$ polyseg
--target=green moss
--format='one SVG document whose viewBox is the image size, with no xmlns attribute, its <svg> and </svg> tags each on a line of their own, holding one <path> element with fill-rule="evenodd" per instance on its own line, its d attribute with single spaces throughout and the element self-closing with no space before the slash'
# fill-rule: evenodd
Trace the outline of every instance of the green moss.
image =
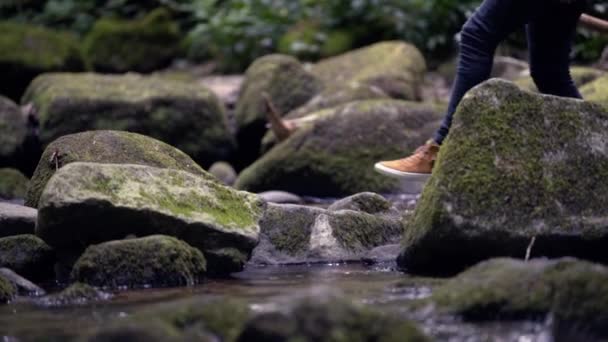
<svg viewBox="0 0 608 342">
<path fill-rule="evenodd" d="M 201 252 L 182 241 L 166 236 L 155 235 L 143 238 L 109 242 L 88 247 L 76 263 L 72 271 L 72 279 L 95 286 L 116 288 L 128 287 L 195 285 L 200 282 L 206 270 L 206 262 Z"/>
<path fill-rule="evenodd" d="M 5 277 L 0 276 L 0 304 L 4 304 L 10 302 L 17 294 L 17 290 L 15 287 L 9 280 L 4 278 Z"/>
<path fill-rule="evenodd" d="M 156 9 L 142 19 L 130 21 L 103 18 L 97 21 L 86 37 L 83 44 L 83 50 L 89 65 L 96 70 L 106 72 L 124 72 L 128 71 L 149 72 L 167 65 L 178 54 L 180 34 L 177 24 L 171 21 L 169 12 L 163 9 Z"/>
<path fill-rule="evenodd" d="M 391 202 L 386 199 L 382 196 L 378 194 L 369 192 L 364 192 L 336 201 L 327 209 L 331 211 L 344 210 L 351 210 L 358 211 L 370 214 L 376 214 L 388 211 L 392 206 Z"/>
<path fill-rule="evenodd" d="M 9 199 L 25 198 L 26 194 L 27 187 L 29 180 L 19 171 L 15 169 L 5 168 L 0 168 L 0 198 Z"/>
<path fill-rule="evenodd" d="M 586 67 L 575 66 L 570 68 L 570 73 L 575 85 L 580 88 L 602 76 L 604 73 L 603 71 L 598 69 Z M 538 90 L 533 80 L 530 76 L 525 76 L 518 79 L 513 82 L 523 89 L 536 92 Z"/>
<path fill-rule="evenodd" d="M 87 162 L 147 165 L 162 168 L 176 169 L 211 178 L 213 178 L 184 153 L 160 141 L 139 134 L 115 131 L 93 131 L 64 136 L 51 143 L 45 150 L 35 171 L 28 189 L 26 205 L 37 208 L 40 195 L 48 181 L 56 171 L 56 166 L 62 167 L 73 162 Z M 98 182 L 92 182 L 100 187 L 100 192 L 111 193 L 110 189 L 104 190 L 103 188 L 110 185 L 111 179 L 100 178 Z M 57 160 L 51 160 L 55 154 Z"/>
<path fill-rule="evenodd" d="M 403 232 L 403 224 L 398 220 L 386 219 L 365 213 L 350 211 L 341 211 L 330 214 L 329 221 L 332 228 L 333 226 L 333 235 L 346 250 L 353 251 L 364 251 L 382 245 L 388 244 L 397 241 L 401 236 Z"/>
<path fill-rule="evenodd" d="M 345 30 L 336 30 L 328 33 L 326 38 L 321 48 L 320 53 L 322 57 L 330 57 L 344 53 L 345 53 L 353 48 L 355 43 L 355 38 L 353 33 L 349 31 Z"/>
<path fill-rule="evenodd" d="M 602 76 L 594 81 L 587 84 L 580 89 L 582 95 L 585 100 L 597 103 L 601 105 L 604 108 L 608 110 L 608 76 Z"/>
<path fill-rule="evenodd" d="M 52 248 L 47 245 L 43 240 L 33 235 L 17 235 L 8 237 L 0 238 L 0 267 L 6 267 L 27 278 L 34 280 L 47 280 L 54 275 L 53 268 L 55 261 L 55 254 Z"/>
<path fill-rule="evenodd" d="M 260 223 L 264 235 L 279 252 L 284 253 L 290 256 L 297 256 L 308 251 L 311 232 L 312 227 L 316 219 L 323 211 L 322 210 L 302 206 L 270 204 L 266 210 L 263 219 Z"/>
<path fill-rule="evenodd" d="M 112 296 L 92 287 L 89 285 L 81 283 L 74 283 L 60 292 L 53 294 L 42 299 L 41 302 L 46 306 L 66 306 L 79 305 L 106 300 Z"/>
</svg>

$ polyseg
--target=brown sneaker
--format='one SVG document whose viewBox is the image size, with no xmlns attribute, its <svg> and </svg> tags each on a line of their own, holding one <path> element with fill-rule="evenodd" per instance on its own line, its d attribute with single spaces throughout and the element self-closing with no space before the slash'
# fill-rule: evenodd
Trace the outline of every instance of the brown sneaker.
<svg viewBox="0 0 608 342">
<path fill-rule="evenodd" d="M 422 181 L 426 180 L 430 177 L 435 160 L 440 146 L 431 140 L 424 145 L 419 147 L 410 157 L 392 161 L 382 161 L 375 164 L 375 170 L 383 174 L 394 177 L 411 180 Z"/>
</svg>

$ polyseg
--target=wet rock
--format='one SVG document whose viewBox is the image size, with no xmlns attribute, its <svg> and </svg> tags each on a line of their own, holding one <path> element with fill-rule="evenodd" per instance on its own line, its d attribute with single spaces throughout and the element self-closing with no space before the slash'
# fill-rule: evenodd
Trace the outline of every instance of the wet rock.
<svg viewBox="0 0 608 342">
<path fill-rule="evenodd" d="M 106 242 L 101 244 L 89 246 L 76 263 L 72 271 L 72 278 L 76 281 L 95 286 L 111 288 L 134 287 L 189 286 L 198 284 L 202 279 L 206 270 L 206 262 L 201 252 L 182 241 L 168 236 L 154 235 L 145 237 Z"/>
<path fill-rule="evenodd" d="M 288 204 L 300 204 L 304 201 L 302 198 L 294 194 L 282 191 L 267 191 L 258 194 L 261 198 L 267 202 L 271 203 Z"/>
<path fill-rule="evenodd" d="M 254 250 L 251 262 L 255 264 L 290 264 L 324 262 L 357 261 L 370 250 L 381 245 L 398 242 L 403 232 L 401 220 L 376 216 L 365 213 L 345 210 L 333 212 L 322 209 L 305 206 L 270 204 L 267 209 L 263 219 L 260 223 L 262 230 L 259 244 Z"/>
<path fill-rule="evenodd" d="M 6 95 L 14 101 L 18 101 L 31 80 L 39 74 L 52 71 L 83 71 L 84 65 L 79 48 L 78 38 L 74 35 L 37 26 L 4 21 L 0 23 L 0 29 L 3 38 L 0 44 L 0 50 L 4 52 L 0 57 L 0 73 L 2 77 L 0 84 L 0 94 Z"/>
<path fill-rule="evenodd" d="M 209 173 L 216 177 L 220 181 L 227 185 L 232 185 L 235 181 L 237 177 L 236 171 L 234 169 L 229 163 L 225 162 L 216 162 L 208 169 Z"/>
<path fill-rule="evenodd" d="M 392 41 L 394 42 L 382 42 L 321 61 L 313 66 L 312 73 L 320 79 L 327 85 L 358 83 L 376 87 L 391 97 L 407 100 L 418 100 L 420 96 L 420 87 L 426 70 L 426 66 L 423 56 L 414 46 L 404 42 Z"/>
<path fill-rule="evenodd" d="M 18 165 L 23 151 L 23 145 L 26 139 L 27 133 L 27 121 L 25 115 L 23 115 L 19 106 L 9 99 L 0 95 L 0 167 L 14 167 Z M 1 181 L 4 177 L 0 176 Z"/>
<path fill-rule="evenodd" d="M 155 167 L 182 170 L 198 175 L 209 175 L 187 155 L 174 147 L 152 138 L 138 134 L 120 131 L 91 131 L 64 136 L 52 142 L 45 150 L 32 177 L 27 196 L 26 205 L 37 208 L 40 195 L 49 180 L 57 169 L 73 162 L 89 162 L 119 164 L 133 164 L 146 165 Z"/>
<path fill-rule="evenodd" d="M 596 68 L 584 67 L 572 67 L 570 71 L 572 78 L 576 86 L 580 88 L 587 84 L 592 82 L 605 74 L 605 72 Z M 518 85 L 521 89 L 537 92 L 538 90 L 533 80 L 529 75 L 529 70 L 525 74 L 525 75 L 515 80 L 514 83 Z"/>
<path fill-rule="evenodd" d="M 363 262 L 369 264 L 373 264 L 393 262 L 397 259 L 398 256 L 401 251 L 401 244 L 391 244 L 377 247 L 371 250 L 365 255 L 361 258 Z"/>
<path fill-rule="evenodd" d="M 191 82 L 174 81 L 151 76 L 144 76 L 136 74 L 114 75 L 105 75 L 90 73 L 71 74 L 67 72 L 41 75 L 33 81 L 23 98 L 22 103 L 31 103 L 38 112 L 40 123 L 40 137 L 44 146 L 63 135 L 91 130 L 108 129 L 135 132 L 150 136 L 176 147 L 184 152 L 205 167 L 218 160 L 225 160 L 234 149 L 235 142 L 228 129 L 228 125 L 222 105 L 214 94 L 204 87 Z M 79 120 L 73 120 L 73 115 L 78 115 Z"/>
<path fill-rule="evenodd" d="M 280 190 L 302 195 L 321 197 L 333 197 L 346 196 L 365 191 L 370 191 L 384 193 L 398 190 L 398 181 L 378 174 L 373 169 L 374 163 L 380 160 L 388 160 L 402 157 L 424 143 L 433 133 L 439 125 L 439 112 L 434 106 L 396 100 L 373 100 L 353 102 L 313 114 L 317 118 L 301 128 L 286 140 L 277 145 L 252 165 L 241 172 L 235 186 L 241 189 L 256 192 L 271 190 Z"/>
<path fill-rule="evenodd" d="M 0 275 L 0 304 L 5 304 L 11 301 L 17 294 L 17 290 L 13 284 L 7 279 Z"/>
<path fill-rule="evenodd" d="M 584 99 L 588 101 L 594 102 L 600 104 L 604 108 L 608 110 L 608 75 L 597 78 L 597 79 L 592 82 L 586 84 L 585 86 L 581 87 L 580 91 Z"/>
<path fill-rule="evenodd" d="M 534 260 L 527 262 L 511 259 L 495 259 L 483 262 L 469 269 L 435 289 L 431 298 L 439 310 L 459 315 L 468 320 L 481 320 L 542 319 L 551 312 L 555 319 L 563 324 L 574 324 L 582 331 L 606 338 L 608 331 L 608 270 L 603 266 L 573 259 L 567 258 L 555 260 Z"/>
<path fill-rule="evenodd" d="M 391 202 L 386 199 L 382 196 L 378 194 L 369 192 L 364 192 L 347 197 L 332 204 L 328 209 L 329 211 L 350 210 L 364 212 L 370 214 L 375 214 L 388 211 L 392 206 Z"/>
<path fill-rule="evenodd" d="M 177 55 L 180 36 L 178 25 L 171 20 L 169 12 L 163 9 L 156 9 L 143 18 L 136 20 L 123 20 L 104 18 L 97 21 L 84 40 L 83 45 L 83 52 L 88 63 L 93 69 L 103 72 L 125 72 L 129 71 L 148 72 L 167 66 Z"/>
<path fill-rule="evenodd" d="M 207 258 L 209 271 L 224 274 L 240 270 L 258 240 L 259 230 L 258 222 L 262 215 L 264 204 L 256 195 L 236 191 L 219 183 L 210 176 L 196 175 L 183 171 L 134 165 L 79 163 L 69 164 L 60 169 L 50 180 L 40 198 L 37 234 L 58 249 L 74 249 L 83 248 L 93 243 L 121 239 L 129 235 L 142 236 L 157 234 L 174 236 L 201 250 Z M 221 265 L 215 265 L 213 256 L 223 256 Z M 226 265 L 226 257 L 240 262 Z"/>
<path fill-rule="evenodd" d="M 46 280 L 53 276 L 53 268 L 55 261 L 55 255 L 53 249 L 42 240 L 34 235 L 18 235 L 0 238 L 0 267 L 6 267 L 29 279 L 38 280 Z"/>
<path fill-rule="evenodd" d="M 304 69 L 298 60 L 290 56 L 278 55 L 270 55 L 258 59 L 249 67 L 235 111 L 237 127 L 237 139 L 239 146 L 239 159 L 237 168 L 241 168 L 251 163 L 259 156 L 261 139 L 266 131 L 266 117 L 268 109 L 263 94 L 266 93 L 280 114 L 283 115 L 305 103 L 322 89 L 323 85 L 317 78 Z"/>
<path fill-rule="evenodd" d="M 34 234 L 37 217 L 37 210 L 27 207 L 19 205 L 7 203 L 0 203 L 0 238 L 16 235 L 29 234 Z"/>
<path fill-rule="evenodd" d="M 34 296 L 38 296 L 45 295 L 46 292 L 41 288 L 35 284 L 16 273 L 10 269 L 6 268 L 0 268 L 0 276 L 9 281 L 10 281 L 17 290 L 20 295 Z"/>
<path fill-rule="evenodd" d="M 262 313 L 248 322 L 238 341 L 387 341 L 429 341 L 430 339 L 426 336 L 411 322 L 396 318 L 353 303 L 348 299 L 338 296 L 316 294 L 301 299 L 295 303 L 291 304 L 286 313 Z"/>
<path fill-rule="evenodd" d="M 29 180 L 19 171 L 15 169 L 9 168 L 0 168 L 0 200 L 21 200 L 25 198 Z"/>
<path fill-rule="evenodd" d="M 60 292 L 41 298 L 37 303 L 45 307 L 53 306 L 65 306 L 82 305 L 94 302 L 104 301 L 109 299 L 113 296 L 111 295 L 84 283 L 74 283 Z"/>
<path fill-rule="evenodd" d="M 411 272 L 421 273 L 454 273 L 482 260 L 499 256 L 524 257 L 533 237 L 536 239 L 530 255 L 551 257 L 572 256 L 599 261 L 608 262 L 605 246 L 608 240 L 604 206 L 608 199 L 603 179 L 608 171 L 608 151 L 606 147 L 608 122 L 606 113 L 598 106 L 578 100 L 539 95 L 522 91 L 511 83 L 499 80 L 492 80 L 471 91 L 460 105 L 450 134 L 442 146 L 433 174 L 426 186 L 405 232 L 399 264 Z"/>
</svg>

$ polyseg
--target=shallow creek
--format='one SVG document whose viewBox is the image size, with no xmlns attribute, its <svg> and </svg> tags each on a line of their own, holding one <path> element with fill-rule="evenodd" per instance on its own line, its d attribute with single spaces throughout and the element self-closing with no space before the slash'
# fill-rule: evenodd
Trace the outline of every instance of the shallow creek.
<svg viewBox="0 0 608 342">
<path fill-rule="evenodd" d="M 465 323 L 453 317 L 439 317 L 426 308 L 414 310 L 408 308 L 412 302 L 430 296 L 433 286 L 442 280 L 418 278 L 396 271 L 393 265 L 368 266 L 356 264 L 337 264 L 333 265 L 302 265 L 285 267 L 250 267 L 226 280 L 210 280 L 196 287 L 172 289 L 155 289 L 120 292 L 111 299 L 102 303 L 65 307 L 44 307 L 21 300 L 10 305 L 0 306 L 0 341 L 30 341 L 34 340 L 55 341 L 71 340 L 105 322 L 128 316 L 148 306 L 187 298 L 224 296 L 245 299 L 254 311 L 272 310 L 293 298 L 319 291 L 338 291 L 354 301 L 368 305 L 390 314 L 406 317 L 418 322 L 425 332 L 441 341 L 550 341 L 546 325 L 541 322 L 510 322 L 475 324 Z"/>
</svg>

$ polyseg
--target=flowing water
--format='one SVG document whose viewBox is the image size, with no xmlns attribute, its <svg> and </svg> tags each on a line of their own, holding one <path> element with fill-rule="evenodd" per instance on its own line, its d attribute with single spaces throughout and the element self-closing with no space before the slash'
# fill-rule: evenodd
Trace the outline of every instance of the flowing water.
<svg viewBox="0 0 608 342">
<path fill-rule="evenodd" d="M 94 304 L 64 307 L 44 307 L 23 299 L 9 305 L 0 306 L 0 337 L 2 341 L 24 341 L 39 340 L 50 341 L 69 340 L 106 322 L 128 316 L 154 304 L 164 303 L 191 298 L 227 296 L 246 300 L 254 311 L 268 311 L 299 296 L 328 290 L 340 292 L 355 302 L 371 306 L 387 313 L 413 319 L 425 332 L 441 341 L 550 341 L 547 326 L 542 322 L 509 322 L 478 324 L 465 323 L 453 317 L 439 317 L 424 308 L 415 311 L 408 309 L 408 303 L 430 296 L 433 287 L 443 280 L 416 278 L 395 270 L 394 265 L 367 266 L 358 264 L 333 264 L 329 265 L 305 265 L 274 267 L 250 267 L 226 280 L 210 280 L 196 287 L 169 289 L 155 289 L 120 292 L 108 301 Z"/>
</svg>

